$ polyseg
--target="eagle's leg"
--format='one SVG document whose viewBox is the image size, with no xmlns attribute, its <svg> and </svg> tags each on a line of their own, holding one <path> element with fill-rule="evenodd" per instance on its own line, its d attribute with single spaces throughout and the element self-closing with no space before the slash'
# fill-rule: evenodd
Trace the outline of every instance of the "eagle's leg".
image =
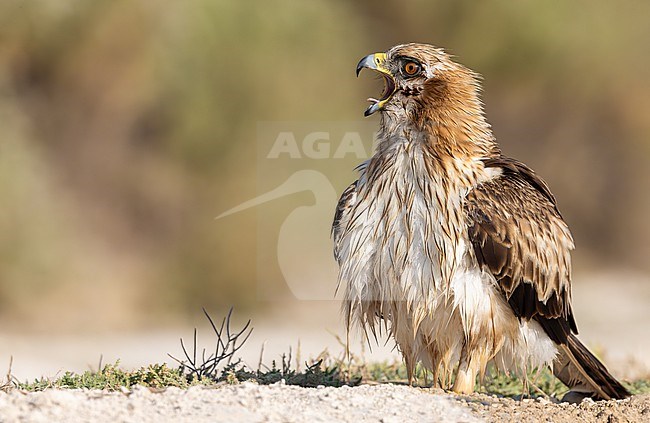
<svg viewBox="0 0 650 423">
<path fill-rule="evenodd" d="M 404 354 L 404 357 L 407 374 L 408 382 L 409 387 L 414 385 L 414 381 L 415 365 L 416 361 L 412 356 L 411 354 Z"/>
<path fill-rule="evenodd" d="M 432 382 L 431 386 L 435 388 L 439 388 L 443 386 L 440 380 L 440 369 L 442 360 L 441 360 L 436 343 L 431 341 L 427 335 L 421 335 L 421 344 L 425 346 L 419 357 L 424 370 L 425 386 L 428 385 L 428 374 L 431 373 L 432 378 Z"/>
<path fill-rule="evenodd" d="M 436 388 L 440 388 L 442 387 L 442 383 L 440 381 L 439 376 L 439 365 L 434 364 L 434 368 L 432 370 L 432 387 Z"/>
<path fill-rule="evenodd" d="M 469 394 L 474 392 L 476 380 L 476 376 L 478 372 L 478 365 L 468 357 L 467 346 L 464 346 L 461 352 L 461 357 L 454 384 L 452 390 L 457 393 Z"/>
<path fill-rule="evenodd" d="M 438 349 L 431 345 L 429 347 L 429 354 L 430 368 L 432 375 L 432 386 L 435 388 L 442 388 L 442 383 L 440 380 L 440 371 L 441 361 L 439 357 Z"/>
</svg>

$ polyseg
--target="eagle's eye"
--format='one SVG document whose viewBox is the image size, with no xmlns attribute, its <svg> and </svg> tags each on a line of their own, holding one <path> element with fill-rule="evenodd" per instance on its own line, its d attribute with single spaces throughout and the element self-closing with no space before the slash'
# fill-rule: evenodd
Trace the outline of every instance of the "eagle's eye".
<svg viewBox="0 0 650 423">
<path fill-rule="evenodd" d="M 409 77 L 416 76 L 421 70 L 421 66 L 417 62 L 409 61 L 403 65 L 402 69 L 404 74 Z"/>
</svg>

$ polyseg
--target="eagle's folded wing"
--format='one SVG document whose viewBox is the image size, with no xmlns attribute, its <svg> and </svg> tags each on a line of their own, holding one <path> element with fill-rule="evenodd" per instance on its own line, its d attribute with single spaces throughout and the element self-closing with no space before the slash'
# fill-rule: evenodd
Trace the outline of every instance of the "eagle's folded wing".
<svg viewBox="0 0 650 423">
<path fill-rule="evenodd" d="M 555 200 L 545 182 L 524 164 L 508 158 L 495 158 L 485 162 L 486 166 L 501 169 L 500 175 L 478 186 L 468 194 L 464 207 L 468 223 L 468 233 L 478 263 L 493 274 L 503 294 L 517 317 L 527 320 L 533 319 L 539 323 L 545 332 L 558 345 L 558 355 L 553 365 L 554 374 L 575 392 L 582 392 L 600 399 L 624 398 L 630 395 L 629 391 L 616 380 L 605 367 L 575 336 L 577 329 L 571 306 L 571 285 L 570 252 L 574 247 L 572 237 L 556 206 Z"/>
<path fill-rule="evenodd" d="M 577 332 L 571 305 L 571 283 L 570 252 L 574 247 L 573 239 L 555 204 L 555 200 L 545 182 L 523 164 L 511 159 L 499 158 L 486 161 L 485 166 L 501 169 L 501 174 L 473 189 L 466 198 L 465 209 L 468 225 L 468 234 L 473 246 L 476 258 L 481 266 L 488 269 L 495 277 L 503 294 L 518 318 L 529 320 L 533 318 L 538 321 L 552 340 L 561 344 L 566 343 L 568 334 Z"/>
</svg>

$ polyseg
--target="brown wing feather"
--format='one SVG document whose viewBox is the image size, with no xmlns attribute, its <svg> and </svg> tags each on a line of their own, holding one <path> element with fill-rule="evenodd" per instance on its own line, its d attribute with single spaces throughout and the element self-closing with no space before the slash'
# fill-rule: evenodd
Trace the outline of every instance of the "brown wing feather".
<svg viewBox="0 0 650 423">
<path fill-rule="evenodd" d="M 517 316 L 526 320 L 533 319 L 538 320 L 549 336 L 556 342 L 565 344 L 569 334 L 577 330 L 571 307 L 570 251 L 574 248 L 573 239 L 557 208 L 555 200 L 546 183 L 530 169 L 516 160 L 502 157 L 491 159 L 485 162 L 486 167 L 497 167 L 502 169 L 501 175 L 480 185 L 468 194 L 465 205 L 465 210 L 469 223 L 468 230 L 477 260 L 494 274 L 504 295 Z"/>
<path fill-rule="evenodd" d="M 335 213 L 331 232 L 334 242 L 334 254 L 337 261 L 339 260 L 339 237 L 341 230 L 341 226 L 345 218 L 346 214 L 354 205 L 356 201 L 357 185 L 359 181 L 356 181 L 348 186 L 339 199 Z"/>
<path fill-rule="evenodd" d="M 468 231 L 478 262 L 492 272 L 516 316 L 527 320 L 534 319 L 539 323 L 550 338 L 560 345 L 560 352 L 554 366 L 554 374 L 572 389 L 583 391 L 597 399 L 625 398 L 630 395 L 629 391 L 607 371 L 605 367 L 575 336 L 577 330 L 571 307 L 570 251 L 574 248 L 572 237 L 559 212 L 554 198 L 545 182 L 530 169 L 516 160 L 501 157 L 486 161 L 485 166 L 501 168 L 502 172 L 500 176 L 481 185 L 468 194 L 465 209 L 469 223 Z"/>
</svg>

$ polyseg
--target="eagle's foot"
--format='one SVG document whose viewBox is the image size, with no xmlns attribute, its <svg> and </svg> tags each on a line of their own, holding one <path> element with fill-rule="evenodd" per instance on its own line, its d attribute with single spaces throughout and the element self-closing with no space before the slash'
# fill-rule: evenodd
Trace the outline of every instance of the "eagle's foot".
<svg viewBox="0 0 650 423">
<path fill-rule="evenodd" d="M 466 394 L 470 394 L 474 392 L 476 380 L 477 370 L 468 364 L 464 361 L 460 363 L 457 373 L 455 381 L 452 390 L 457 393 Z"/>
<path fill-rule="evenodd" d="M 570 390 L 562 397 L 561 402 L 565 402 L 574 404 L 578 404 L 584 400 L 586 398 L 591 398 L 592 394 L 588 392 L 584 392 L 572 390 Z"/>
</svg>

